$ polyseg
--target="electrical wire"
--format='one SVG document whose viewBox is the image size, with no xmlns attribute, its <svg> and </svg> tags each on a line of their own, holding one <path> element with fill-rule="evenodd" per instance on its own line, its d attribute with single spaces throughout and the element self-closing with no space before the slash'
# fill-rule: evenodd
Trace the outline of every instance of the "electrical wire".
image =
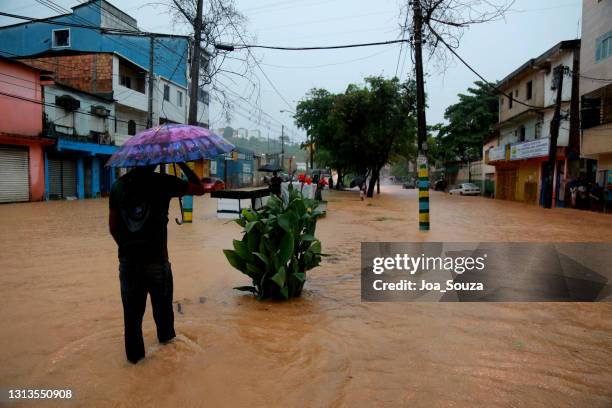
<svg viewBox="0 0 612 408">
<path fill-rule="evenodd" d="M 512 94 L 508 94 L 503 91 L 496 85 L 488 81 L 462 58 L 437 32 L 433 29 L 428 22 L 427 24 L 430 30 L 439 41 L 453 54 L 471 71 L 478 77 L 488 86 L 496 90 L 501 94 L 507 97 L 513 101 L 521 105 L 531 108 L 540 110 L 544 107 L 532 105 L 518 100 L 514 98 Z"/>
<path fill-rule="evenodd" d="M 37 101 L 37 100 L 21 96 L 7 93 L 0 91 L 0 95 L 33 103 L 44 106 L 58 107 L 63 108 L 63 107 L 54 103 L 49 102 Z M 115 121 L 125 123 L 129 123 L 130 121 L 119 119 L 114 115 L 109 115 L 108 118 L 112 118 Z M 75 109 L 74 113 L 78 113 L 90 116 L 94 116 L 98 117 L 99 116 L 92 113 L 76 110 Z M 146 124 L 140 124 L 142 123 L 133 122 L 137 125 L 141 126 L 146 127 Z"/>
<path fill-rule="evenodd" d="M 243 42 L 243 45 L 232 45 L 233 48 L 237 50 L 246 49 L 257 48 L 274 50 L 297 51 L 326 50 L 338 49 L 353 48 L 386 45 L 408 42 L 410 40 L 402 39 L 392 40 L 375 42 L 365 43 L 349 44 L 341 45 L 323 46 L 301 47 L 270 46 L 265 45 L 251 44 L 247 44 Z"/>
</svg>

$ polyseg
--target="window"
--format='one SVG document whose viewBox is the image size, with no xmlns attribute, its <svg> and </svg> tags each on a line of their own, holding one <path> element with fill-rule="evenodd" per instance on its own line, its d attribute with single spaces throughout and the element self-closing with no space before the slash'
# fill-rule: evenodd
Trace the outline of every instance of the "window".
<svg viewBox="0 0 612 408">
<path fill-rule="evenodd" d="M 183 105 L 183 93 L 181 91 L 177 90 L 177 105 L 180 107 L 184 106 Z"/>
<path fill-rule="evenodd" d="M 201 89 L 198 89 L 198 101 L 207 104 L 209 104 L 209 94 L 208 92 Z"/>
<path fill-rule="evenodd" d="M 525 126 L 521 126 L 519 129 L 519 140 L 520 142 L 524 142 L 526 138 L 526 130 Z"/>
<path fill-rule="evenodd" d="M 132 88 L 132 84 L 131 77 L 130 77 L 126 75 L 121 75 L 120 78 L 120 84 L 125 87 L 130 88 Z"/>
<path fill-rule="evenodd" d="M 526 85 L 526 100 L 530 100 L 532 97 L 533 85 L 532 81 L 528 81 Z"/>
<path fill-rule="evenodd" d="M 519 94 L 519 90 L 517 88 L 514 93 L 515 98 L 517 98 Z"/>
<path fill-rule="evenodd" d="M 508 99 L 509 103 L 509 109 L 512 109 L 513 105 L 513 98 L 511 93 Z"/>
<path fill-rule="evenodd" d="M 52 47 L 55 48 L 66 47 L 70 47 L 70 29 L 59 29 L 57 30 L 52 30 Z"/>
<path fill-rule="evenodd" d="M 163 99 L 166 101 L 170 101 L 170 88 L 168 85 L 164 84 Z"/>
<path fill-rule="evenodd" d="M 596 48 L 595 59 L 596 63 L 601 61 L 612 55 L 612 31 L 611 31 L 596 40 Z"/>
<path fill-rule="evenodd" d="M 136 133 L 136 124 L 134 120 L 129 120 L 128 123 L 128 135 L 135 135 Z"/>
</svg>

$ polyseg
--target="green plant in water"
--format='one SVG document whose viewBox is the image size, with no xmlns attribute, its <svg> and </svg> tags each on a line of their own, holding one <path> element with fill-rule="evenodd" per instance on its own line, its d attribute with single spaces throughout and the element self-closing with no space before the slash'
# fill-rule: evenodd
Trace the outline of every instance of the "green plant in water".
<svg viewBox="0 0 612 408">
<path fill-rule="evenodd" d="M 315 238 L 315 233 L 317 218 L 323 214 L 316 210 L 318 201 L 303 198 L 300 192 L 290 188 L 288 199 L 286 203 L 274 195 L 270 196 L 265 207 L 258 211 L 243 209 L 241 218 L 235 221 L 243 228 L 244 234 L 242 240 L 233 240 L 234 250 L 228 249 L 223 251 L 231 265 L 252 279 L 252 286 L 241 286 L 234 289 L 252 292 L 260 299 L 272 298 L 277 299 L 286 299 L 300 296 L 304 285 L 307 271 L 319 265 L 321 258 L 321 242 Z"/>
</svg>

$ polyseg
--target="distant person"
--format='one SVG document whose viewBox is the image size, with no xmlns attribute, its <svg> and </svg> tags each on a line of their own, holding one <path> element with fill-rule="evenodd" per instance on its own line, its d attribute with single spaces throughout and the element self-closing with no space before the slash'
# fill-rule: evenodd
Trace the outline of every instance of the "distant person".
<svg viewBox="0 0 612 408">
<path fill-rule="evenodd" d="M 109 203 L 109 229 L 118 247 L 121 294 L 124 314 L 124 326 L 125 348 L 127 359 L 135 364 L 146 355 L 142 332 L 142 322 L 146 306 L 147 293 L 150 294 L 154 318 L 157 328 L 157 336 L 160 343 L 166 343 L 175 338 L 173 306 L 173 282 L 167 247 L 167 228 L 169 203 L 172 198 L 187 195 L 204 195 L 204 189 L 199 179 L 186 164 L 178 163 L 188 181 L 173 176 L 154 172 L 156 166 L 137 167 L 118 179 L 112 186 Z"/>
<path fill-rule="evenodd" d="M 278 172 L 274 171 L 276 172 L 273 172 L 273 176 L 270 181 L 270 193 L 275 195 L 279 197 L 281 196 L 281 187 L 282 181 L 281 177 L 278 176 Z"/>
</svg>

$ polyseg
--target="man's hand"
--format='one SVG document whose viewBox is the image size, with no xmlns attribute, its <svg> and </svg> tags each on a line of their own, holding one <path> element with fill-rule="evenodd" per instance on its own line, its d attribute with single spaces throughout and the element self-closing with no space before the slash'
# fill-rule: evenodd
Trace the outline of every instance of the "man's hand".
<svg viewBox="0 0 612 408">
<path fill-rule="evenodd" d="M 183 162 L 179 162 L 178 164 L 181 169 L 187 178 L 188 184 L 189 182 L 185 195 L 191 195 L 200 196 L 205 193 L 204 188 L 201 181 L 195 173 Z"/>
</svg>

